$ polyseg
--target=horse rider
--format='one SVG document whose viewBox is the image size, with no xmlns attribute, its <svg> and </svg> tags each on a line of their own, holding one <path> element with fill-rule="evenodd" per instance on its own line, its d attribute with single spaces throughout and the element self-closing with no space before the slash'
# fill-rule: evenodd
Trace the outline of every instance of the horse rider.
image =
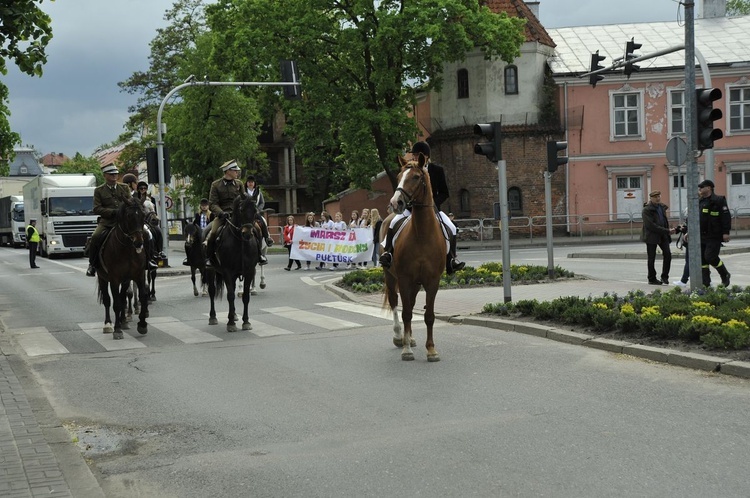
<svg viewBox="0 0 750 498">
<path fill-rule="evenodd" d="M 443 167 L 435 163 L 430 162 L 430 145 L 423 141 L 419 141 L 414 144 L 411 152 L 415 161 L 421 152 L 427 160 L 427 168 L 432 188 L 433 200 L 436 212 L 441 222 L 450 236 L 450 248 L 446 260 L 446 273 L 451 274 L 464 268 L 465 264 L 457 259 L 456 250 L 457 241 L 456 237 L 457 231 L 455 226 L 446 214 L 440 210 L 440 206 L 449 196 L 449 191 Z M 381 267 L 387 268 L 391 267 L 393 256 L 393 241 L 395 229 L 398 222 L 412 213 L 407 209 L 402 213 L 394 216 L 389 226 L 386 237 L 384 251 L 380 258 Z"/>
<path fill-rule="evenodd" d="M 89 265 L 85 275 L 91 277 L 95 276 L 98 265 L 99 250 L 105 233 L 116 225 L 118 211 L 122 203 L 131 198 L 132 194 L 129 187 L 123 183 L 118 183 L 118 169 L 112 164 L 100 167 L 106 181 L 94 189 L 93 200 L 93 212 L 99 216 L 98 225 L 91 237 L 88 250 L 89 254 Z"/>
<path fill-rule="evenodd" d="M 257 210 L 256 218 L 260 227 L 262 236 L 261 247 L 261 253 L 264 253 L 266 248 L 273 246 L 273 240 L 270 238 L 266 222 L 264 218 L 261 214 L 265 206 L 264 198 L 261 190 L 257 183 L 254 175 L 248 175 L 245 181 L 246 194 L 250 197 L 255 199 Z M 262 245 L 266 243 L 266 247 Z M 262 265 L 266 263 L 258 263 Z"/>
<path fill-rule="evenodd" d="M 140 194 L 141 187 L 149 187 L 144 181 L 138 181 L 134 173 L 128 173 L 123 176 L 121 181 L 131 189 L 132 196 L 141 206 L 145 214 L 148 214 L 147 203 L 149 197 L 144 189 L 144 195 Z M 156 248 L 153 234 L 149 226 L 144 224 L 144 230 L 148 242 L 144 246 L 147 253 L 148 269 L 152 270 L 158 268 L 156 260 Z M 166 255 L 162 251 L 158 256 L 162 259 L 166 259 Z"/>
<path fill-rule="evenodd" d="M 234 200 L 238 196 L 243 192 L 243 186 L 242 182 L 238 180 L 241 171 L 236 160 L 233 159 L 226 162 L 220 167 L 224 173 L 223 177 L 215 181 L 211 184 L 209 196 L 209 209 L 213 213 L 214 217 L 209 226 L 209 232 L 206 238 L 206 267 L 213 267 L 211 260 L 215 253 L 215 239 L 219 229 L 230 216 Z M 268 260 L 261 255 L 262 260 L 266 260 L 261 264 L 266 264 Z"/>
</svg>

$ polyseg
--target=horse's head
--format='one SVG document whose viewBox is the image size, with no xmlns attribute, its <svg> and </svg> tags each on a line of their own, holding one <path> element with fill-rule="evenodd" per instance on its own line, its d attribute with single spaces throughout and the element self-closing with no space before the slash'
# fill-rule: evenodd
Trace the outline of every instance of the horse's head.
<svg viewBox="0 0 750 498">
<path fill-rule="evenodd" d="M 143 236 L 144 214 L 140 204 L 134 199 L 131 198 L 124 201 L 120 206 L 117 217 L 117 222 L 119 227 L 132 242 L 138 253 L 143 249 Z"/>
<path fill-rule="evenodd" d="M 241 227 L 243 237 L 248 238 L 252 232 L 252 229 L 256 220 L 257 210 L 256 198 L 248 196 L 244 194 L 240 194 L 233 202 L 232 218 L 232 222 L 236 227 Z"/>
<path fill-rule="evenodd" d="M 185 244 L 186 252 L 190 250 L 193 246 L 199 246 L 201 243 L 201 231 L 199 227 L 192 223 L 187 223 L 184 228 L 185 240 Z"/>
<path fill-rule="evenodd" d="M 433 206 L 431 187 L 427 167 L 427 158 L 421 153 L 417 161 L 412 160 L 408 161 L 399 156 L 398 160 L 401 166 L 401 171 L 398 177 L 398 185 L 393 196 L 389 202 L 394 212 L 400 214 L 409 206 Z"/>
</svg>

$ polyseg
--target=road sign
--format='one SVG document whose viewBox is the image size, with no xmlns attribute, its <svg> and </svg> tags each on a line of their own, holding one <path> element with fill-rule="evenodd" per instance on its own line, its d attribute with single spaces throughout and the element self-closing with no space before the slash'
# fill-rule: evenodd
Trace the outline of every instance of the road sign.
<svg viewBox="0 0 750 498">
<path fill-rule="evenodd" d="M 666 155 L 669 162 L 672 166 L 681 166 L 685 164 L 687 160 L 688 148 L 686 142 L 680 137 L 673 137 L 668 142 L 666 149 Z"/>
<path fill-rule="evenodd" d="M 165 198 L 165 202 L 166 208 L 167 210 L 171 210 L 173 207 L 173 201 L 171 197 L 167 196 Z"/>
</svg>

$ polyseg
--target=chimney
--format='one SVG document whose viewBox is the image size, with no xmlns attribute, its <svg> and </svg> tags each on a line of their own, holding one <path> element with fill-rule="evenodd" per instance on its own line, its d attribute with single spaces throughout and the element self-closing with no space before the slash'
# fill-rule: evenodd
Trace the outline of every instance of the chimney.
<svg viewBox="0 0 750 498">
<path fill-rule="evenodd" d="M 721 18 L 726 16 L 726 0 L 700 0 L 698 17 L 704 19 Z"/>
<path fill-rule="evenodd" d="M 538 20 L 539 18 L 539 6 L 540 2 L 536 0 L 532 0 L 528 1 L 525 1 L 525 2 L 527 6 Z"/>
</svg>

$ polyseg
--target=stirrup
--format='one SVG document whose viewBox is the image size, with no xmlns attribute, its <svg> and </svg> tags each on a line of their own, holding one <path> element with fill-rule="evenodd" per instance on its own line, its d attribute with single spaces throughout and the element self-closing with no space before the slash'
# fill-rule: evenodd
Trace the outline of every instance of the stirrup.
<svg viewBox="0 0 750 498">
<path fill-rule="evenodd" d="M 149 259 L 148 262 L 148 268 L 151 270 L 153 270 L 158 268 L 158 264 L 152 259 Z"/>
<path fill-rule="evenodd" d="M 93 277 L 96 275 L 96 268 L 92 265 L 90 263 L 86 272 L 86 276 Z"/>
<path fill-rule="evenodd" d="M 211 258 L 207 258 L 205 261 L 205 266 L 208 268 L 213 268 L 213 265 L 211 261 Z"/>
<path fill-rule="evenodd" d="M 447 266 L 446 270 L 448 274 L 451 274 L 461 270 L 465 267 L 465 263 L 457 260 L 458 259 L 452 258 L 451 258 Z"/>
<path fill-rule="evenodd" d="M 389 252 L 384 252 L 384 253 L 380 255 L 380 263 L 383 268 L 390 268 L 390 267 L 392 263 L 392 254 Z"/>
<path fill-rule="evenodd" d="M 274 242 L 272 238 L 268 237 L 264 239 L 266 240 L 265 241 L 268 247 L 269 247 L 273 246 Z"/>
<path fill-rule="evenodd" d="M 268 263 L 268 261 L 266 257 L 262 255 L 260 255 L 258 264 L 261 266 L 267 265 Z"/>
</svg>

